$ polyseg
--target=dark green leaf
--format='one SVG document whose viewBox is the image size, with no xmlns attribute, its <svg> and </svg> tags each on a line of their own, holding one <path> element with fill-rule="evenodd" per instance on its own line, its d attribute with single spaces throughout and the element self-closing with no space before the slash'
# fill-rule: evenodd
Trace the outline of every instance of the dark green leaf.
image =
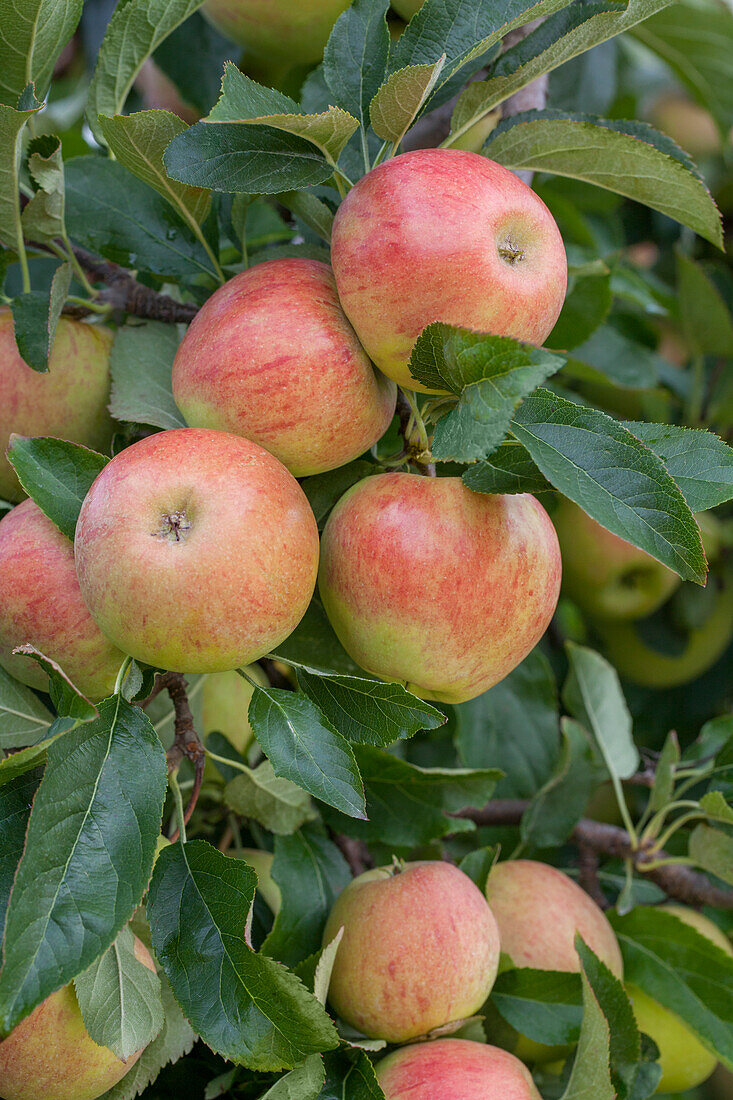
<svg viewBox="0 0 733 1100">
<path fill-rule="evenodd" d="M 115 419 L 156 426 L 165 429 L 185 427 L 185 420 L 175 404 L 172 393 L 171 371 L 173 360 L 180 340 L 176 326 L 160 322 L 151 322 L 147 324 L 121 327 L 116 332 L 110 358 L 110 369 L 112 380 L 110 410 Z"/>
<path fill-rule="evenodd" d="M 589 797 L 600 776 L 588 735 L 581 724 L 565 716 L 561 720 L 562 748 L 553 773 L 542 788 L 537 792 L 523 816 L 521 824 L 521 835 L 524 843 L 537 847 L 549 847 L 562 845 L 585 812 Z"/>
<path fill-rule="evenodd" d="M 98 716 L 98 708 L 79 691 L 57 663 L 28 643 L 13 649 L 15 654 L 23 655 L 35 661 L 49 678 L 49 693 L 55 709 L 59 717 L 69 717 L 85 721 Z"/>
<path fill-rule="evenodd" d="M 472 851 L 460 861 L 459 866 L 462 871 L 470 877 L 480 890 L 484 894 L 490 873 L 497 860 L 499 852 L 498 847 L 487 846 Z"/>
<path fill-rule="evenodd" d="M 44 372 L 48 370 L 57 324 L 71 284 L 71 265 L 63 263 L 57 268 L 52 281 L 50 292 L 34 291 L 22 294 L 12 299 L 11 304 L 16 344 L 21 357 L 28 366 L 37 371 Z"/>
<path fill-rule="evenodd" d="M 497 449 L 487 461 L 477 463 L 463 473 L 462 480 L 472 491 L 488 493 L 538 493 L 552 490 L 552 486 L 540 471 L 526 449 L 515 441 L 511 440 Z"/>
<path fill-rule="evenodd" d="M 0 751 L 4 748 L 16 748 L 36 744 L 44 738 L 53 719 L 52 714 L 31 689 L 13 678 L 10 674 L 0 667 Z"/>
<path fill-rule="evenodd" d="M 154 61 L 175 84 L 183 100 L 203 115 L 208 112 L 220 93 L 222 68 L 226 61 L 236 62 L 241 53 L 241 49 L 217 30 L 200 12 L 195 12 L 171 32 L 155 50 Z"/>
<path fill-rule="evenodd" d="M 650 388 L 656 385 L 667 365 L 661 357 L 608 324 L 600 327 L 584 342 L 573 350 L 566 374 L 584 380 L 607 382 L 626 388 Z"/>
<path fill-rule="evenodd" d="M 506 1021 L 519 1032 L 537 1042 L 551 1045 L 576 1043 L 579 1037 L 582 1015 L 582 991 L 580 974 L 519 968 L 505 971 L 498 976 L 491 994 L 491 1001 Z"/>
<path fill-rule="evenodd" d="M 352 486 L 368 476 L 380 472 L 380 467 L 365 460 L 357 460 L 337 469 L 303 479 L 301 485 L 308 499 L 321 530 L 330 512 L 342 495 Z"/>
<path fill-rule="evenodd" d="M 726 502 L 733 497 L 733 449 L 711 431 L 634 421 L 624 423 L 625 427 L 660 458 L 679 487 L 693 512 L 700 512 Z"/>
<path fill-rule="evenodd" d="M 561 1100 L 615 1100 L 619 1099 L 610 1077 L 610 1051 L 611 1037 L 609 1024 L 594 983 L 595 971 L 589 976 L 583 967 L 581 972 L 583 1007 L 583 1018 L 577 1052 L 569 1079 Z M 576 947 L 580 948 L 582 944 L 580 937 L 576 937 Z"/>
<path fill-rule="evenodd" d="M 683 333 L 691 349 L 701 355 L 733 356 L 733 318 L 718 289 L 702 267 L 679 250 L 677 256 L 677 276 L 679 303 Z M 733 33 L 733 16 L 729 15 L 730 28 Z"/>
<path fill-rule="evenodd" d="M 610 281 L 610 275 L 579 278 L 566 298 L 558 321 L 545 342 L 549 348 L 564 350 L 575 348 L 586 341 L 606 318 L 612 305 L 612 295 Z"/>
<path fill-rule="evenodd" d="M 363 677 L 363 670 L 353 661 L 340 644 L 321 605 L 314 600 L 296 629 L 274 652 L 274 656 L 288 664 L 289 660 L 296 666 L 306 667 L 313 671 L 336 672 Z"/>
<path fill-rule="evenodd" d="M 626 780 L 635 773 L 639 764 L 639 753 L 633 738 L 632 721 L 615 668 L 594 650 L 569 642 L 566 647 L 570 665 L 569 674 L 563 689 L 563 701 L 568 709 L 592 734 L 610 775 Z"/>
<path fill-rule="evenodd" d="M 30 770 L 17 776 L 0 787 L 0 948 L 2 944 L 2 931 L 4 927 L 7 908 L 18 864 L 24 848 L 27 825 L 33 800 L 43 774 L 43 768 L 35 767 Z"/>
<path fill-rule="evenodd" d="M 386 19 L 388 0 L 356 0 L 336 21 L 324 53 L 323 76 L 335 103 L 357 118 L 365 130 L 369 122 L 369 105 L 385 79 L 390 46 L 390 37 Z"/>
<path fill-rule="evenodd" d="M 372 1062 L 363 1051 L 353 1050 L 343 1050 L 328 1056 L 324 1059 L 326 1067 L 326 1080 L 318 1100 L 384 1100 L 384 1094 L 377 1080 Z"/>
<path fill-rule="evenodd" d="M 22 486 L 44 512 L 69 539 L 73 540 L 77 520 L 82 503 L 93 482 L 109 460 L 104 456 L 81 445 L 50 437 L 31 438 L 12 436 L 8 456 Z"/>
</svg>

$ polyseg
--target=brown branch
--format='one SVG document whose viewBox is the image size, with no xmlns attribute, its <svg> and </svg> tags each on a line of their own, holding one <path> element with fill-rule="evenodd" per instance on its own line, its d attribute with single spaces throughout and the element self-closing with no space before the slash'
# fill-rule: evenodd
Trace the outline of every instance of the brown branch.
<svg viewBox="0 0 733 1100">
<path fill-rule="evenodd" d="M 634 849 L 627 833 L 623 828 L 583 818 L 578 823 L 569 837 L 572 842 L 599 855 L 632 860 L 636 870 L 659 886 L 667 895 L 692 906 L 708 905 L 724 909 L 733 909 L 733 891 L 716 887 L 706 876 L 683 865 L 673 865 L 648 869 L 644 866 L 647 862 L 673 858 L 663 851 L 655 851 L 652 855 L 648 849 Z M 470 820 L 480 826 L 519 825 L 530 803 L 523 800 L 496 800 L 481 809 L 465 809 L 450 816 Z"/>
<path fill-rule="evenodd" d="M 599 868 L 599 858 L 597 853 L 583 841 L 578 840 L 578 855 L 579 883 L 588 895 L 603 909 L 608 907 L 608 902 L 601 887 L 598 874 Z"/>
<path fill-rule="evenodd" d="M 197 313 L 197 307 L 190 303 L 181 303 L 170 297 L 140 283 L 125 269 L 118 264 L 99 258 L 81 247 L 74 247 L 74 254 L 92 282 L 105 284 L 96 298 L 96 303 L 109 305 L 113 308 L 146 319 L 170 323 L 189 323 Z M 71 307 L 76 316 L 83 312 L 82 306 Z"/>
<path fill-rule="evenodd" d="M 184 813 L 184 823 L 188 823 L 195 809 L 201 788 L 205 764 L 205 752 L 203 744 L 195 729 L 193 715 L 188 701 L 186 680 L 181 673 L 165 672 L 157 677 L 154 691 L 167 690 L 174 708 L 175 737 L 173 744 L 166 754 L 169 773 L 176 772 L 184 758 L 190 760 L 194 767 L 194 783 L 190 799 Z M 177 829 L 170 839 L 175 841 L 180 833 Z"/>
<path fill-rule="evenodd" d="M 374 862 L 365 842 L 352 838 L 340 833 L 331 833 L 332 839 L 343 855 L 351 870 L 355 878 L 374 866 Z"/>
</svg>

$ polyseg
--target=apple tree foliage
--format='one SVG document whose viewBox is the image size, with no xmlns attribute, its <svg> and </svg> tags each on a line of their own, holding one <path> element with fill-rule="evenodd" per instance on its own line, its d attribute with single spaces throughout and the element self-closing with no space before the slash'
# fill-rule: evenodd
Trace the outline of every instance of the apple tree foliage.
<svg viewBox="0 0 733 1100">
<path fill-rule="evenodd" d="M 563 232 L 571 270 L 566 304 L 545 349 L 438 323 L 423 330 L 411 357 L 413 377 L 449 394 L 422 404 L 438 474 L 458 475 L 476 493 L 563 493 L 607 528 L 674 570 L 684 582 L 667 605 L 634 628 L 648 652 L 684 661 L 689 637 L 704 628 L 730 578 L 733 402 L 733 276 L 724 259 L 724 215 L 733 212 L 730 148 L 697 164 L 669 137 L 640 120 L 650 91 L 678 80 L 709 111 L 724 136 L 733 124 L 732 16 L 716 3 L 622 0 L 428 0 L 396 41 L 389 36 L 386 0 L 356 0 L 334 25 L 323 59 L 296 87 L 276 91 L 238 69 L 239 50 L 202 20 L 199 0 L 90 0 L 0 2 L 0 290 L 13 315 L 17 347 L 31 368 L 45 372 L 60 312 L 74 307 L 106 315 L 116 332 L 111 365 L 116 451 L 148 432 L 182 426 L 169 381 L 181 326 L 109 298 L 109 271 L 135 284 L 140 302 L 164 300 L 192 315 L 221 282 L 247 267 L 281 255 L 328 259 L 332 216 L 352 183 L 422 130 L 449 148 L 495 114 L 481 153 L 533 179 Z M 342 1028 L 324 1008 L 334 948 L 320 946 L 326 915 L 353 872 L 343 853 L 358 850 L 378 862 L 417 856 L 454 859 L 481 884 L 498 850 L 541 858 L 578 875 L 578 822 L 611 816 L 627 847 L 601 847 L 591 875 L 609 907 L 629 978 L 679 1017 L 725 1066 L 733 1070 L 733 962 L 699 933 L 659 908 L 662 863 L 697 874 L 714 902 L 705 911 L 724 929 L 733 929 L 733 720 L 730 716 L 732 648 L 690 685 L 659 692 L 619 678 L 591 624 L 563 600 L 548 636 L 506 680 L 468 704 L 436 707 L 368 676 L 344 653 L 316 600 L 299 627 L 272 656 L 272 687 L 256 687 L 249 714 L 256 741 L 245 759 L 219 734 L 209 740 L 217 754 L 184 839 L 155 855 L 158 836 L 174 833 L 181 811 L 165 769 L 175 721 L 165 693 L 149 702 L 155 669 L 126 665 L 113 696 L 94 706 L 43 653 L 28 653 L 49 673 L 48 693 L 36 693 L 0 670 L 0 1037 L 58 987 L 73 980 L 88 1033 L 123 1057 L 145 1045 L 143 1057 L 106 1099 L 175 1095 L 380 1100 L 372 1059 L 380 1046 Z M 561 1072 L 537 1071 L 543 1098 L 645 1100 L 658 1086 L 657 1050 L 637 1029 L 624 989 L 579 941 L 580 974 L 505 969 L 471 1034 L 511 1047 L 518 1031 L 541 1044 L 578 1044 Z M 109 457 L 52 438 L 14 438 L 8 453 L 24 489 L 70 539 L 85 492 Z M 380 470 L 398 447 L 396 426 L 375 450 L 349 466 L 302 481 L 320 526 L 348 486 Z M 202 120 L 192 124 L 143 102 L 135 80 L 151 56 Z M 256 891 L 256 873 L 226 852 L 242 844 L 271 851 L 283 905 L 274 919 Z M 694 513 L 712 509 L 721 523 L 713 586 Z M 550 77 L 544 110 L 496 111 L 537 79 Z M 140 977 L 129 926 L 154 949 L 159 973 Z M 201 678 L 189 677 L 189 701 L 199 722 Z M 509 44 L 508 33 L 534 20 L 533 29 Z M 193 785 L 184 761 L 179 786 Z"/>
</svg>

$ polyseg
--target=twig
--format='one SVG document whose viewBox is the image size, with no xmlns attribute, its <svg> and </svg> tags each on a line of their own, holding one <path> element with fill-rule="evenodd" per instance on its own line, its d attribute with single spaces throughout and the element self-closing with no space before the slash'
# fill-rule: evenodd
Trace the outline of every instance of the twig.
<svg viewBox="0 0 733 1100">
<path fill-rule="evenodd" d="M 172 323 L 189 323 L 197 313 L 197 307 L 190 303 L 181 303 L 138 282 L 127 270 L 112 262 L 97 257 L 80 247 L 73 247 L 74 254 L 83 268 L 94 282 L 101 282 L 106 285 L 99 292 L 96 302 L 109 305 L 113 308 L 142 318 Z M 75 306 L 71 308 L 77 317 L 82 313 L 83 307 Z"/>
<path fill-rule="evenodd" d="M 601 887 L 598 875 L 599 865 L 599 858 L 597 853 L 583 841 L 578 840 L 578 855 L 579 883 L 588 895 L 603 909 L 608 908 L 608 902 Z"/>
<path fill-rule="evenodd" d="M 184 814 L 184 823 L 188 823 L 196 806 L 201 788 L 205 764 L 205 748 L 194 726 L 193 715 L 188 701 L 186 680 L 181 673 L 166 672 L 158 677 L 156 683 L 158 690 L 166 689 L 173 704 L 175 716 L 175 736 L 173 744 L 166 754 L 169 773 L 176 773 L 184 757 L 190 760 L 194 767 L 194 783 L 190 798 Z M 177 829 L 170 839 L 174 842 L 178 837 Z"/>
<path fill-rule="evenodd" d="M 343 855 L 355 878 L 365 871 L 373 867 L 374 863 L 365 842 L 352 838 L 340 833 L 332 833 L 332 839 Z"/>
<path fill-rule="evenodd" d="M 423 450 L 410 431 L 410 423 L 412 416 L 412 410 L 408 401 L 402 390 L 398 388 L 397 404 L 396 409 L 399 421 L 399 430 L 405 445 L 406 458 L 422 475 L 436 477 L 435 463 L 422 461 Z"/>
</svg>

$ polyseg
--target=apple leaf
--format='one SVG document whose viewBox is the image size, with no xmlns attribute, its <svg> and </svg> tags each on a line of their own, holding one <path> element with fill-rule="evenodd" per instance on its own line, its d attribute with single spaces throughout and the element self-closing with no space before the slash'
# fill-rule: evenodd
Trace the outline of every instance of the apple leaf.
<svg viewBox="0 0 733 1100">
<path fill-rule="evenodd" d="M 685 338 L 691 349 L 699 355 L 733 356 L 733 316 L 729 307 L 723 299 L 717 287 L 707 274 L 704 268 L 679 250 L 677 256 L 677 285 L 682 327 Z M 733 14 L 729 18 L 733 32 Z"/>
<path fill-rule="evenodd" d="M 99 717 L 72 730 L 49 746 L 47 766 L 31 811 L 25 846 L 8 907 L 5 934 L 4 966 L 0 974 L 0 1032 L 6 1034 L 44 999 L 90 965 L 108 947 L 139 904 L 149 879 L 160 829 L 167 775 L 164 750 L 144 712 L 118 696 L 101 702 Z"/>
<path fill-rule="evenodd" d="M 635 773 L 639 765 L 639 752 L 633 739 L 632 720 L 621 688 L 616 670 L 600 654 L 589 648 L 568 642 L 566 646 L 570 669 L 563 691 L 563 700 L 568 709 L 592 734 L 610 775 L 626 780 Z"/>
<path fill-rule="evenodd" d="M 548 173 L 583 180 L 640 202 L 688 226 L 705 239 L 722 248 L 722 231 L 719 213 L 705 184 L 690 158 L 669 138 L 644 123 L 602 119 L 590 116 L 548 110 L 527 112 L 503 121 L 490 136 L 482 152 L 506 167 Z"/>
<path fill-rule="evenodd" d="M 283 192 L 278 197 L 278 202 L 292 213 L 319 236 L 324 241 L 329 245 L 331 238 L 331 232 L 334 219 L 334 214 L 329 206 L 310 192 L 297 191 Z"/>
<path fill-rule="evenodd" d="M 393 73 L 381 87 L 370 104 L 369 112 L 372 127 L 376 134 L 384 140 L 398 145 L 426 102 L 437 82 L 446 60 L 444 54 L 433 64 L 408 66 Z"/>
<path fill-rule="evenodd" d="M 24 773 L 18 775 L 0 787 L 0 949 L 2 945 L 2 931 L 4 927 L 7 908 L 17 869 L 24 848 L 27 825 L 33 800 L 43 774 L 42 767 L 34 767 Z"/>
<path fill-rule="evenodd" d="M 491 1002 L 506 1022 L 532 1040 L 548 1045 L 569 1044 L 577 1042 L 580 1032 L 582 1017 L 582 991 L 580 974 L 517 967 L 500 973 L 491 992 Z"/>
<path fill-rule="evenodd" d="M 337 897 L 351 880 L 352 874 L 340 851 L 317 826 L 306 826 L 290 837 L 279 836 L 275 838 L 272 877 L 281 889 L 282 904 L 271 930 L 261 947 L 262 953 L 280 961 L 292 968 L 321 948 L 323 931 L 327 918 Z"/>
<path fill-rule="evenodd" d="M 597 995 L 584 967 L 581 972 L 583 1007 L 583 1017 L 577 1052 L 567 1086 L 561 1100 L 617 1100 L 617 1092 L 611 1081 L 609 1062 L 610 1058 L 610 1029 Z"/>
<path fill-rule="evenodd" d="M 685 579 L 705 583 L 706 565 L 698 526 L 680 490 L 659 458 L 617 421 L 601 412 L 577 404 L 541 389 L 524 400 L 515 415 L 510 429 L 549 481 L 603 526 L 662 562 Z"/>
<path fill-rule="evenodd" d="M 733 959 L 718 946 L 674 915 L 659 908 L 640 906 L 625 915 L 609 914 L 623 954 L 626 980 L 639 987 L 656 1001 L 675 1014 L 697 1035 L 701 1043 L 729 1067 L 733 1069 L 733 999 L 729 996 L 733 983 Z"/>
<path fill-rule="evenodd" d="M 318 1100 L 385 1100 L 384 1094 L 377 1080 L 373 1063 L 364 1051 L 345 1047 L 336 1053 L 325 1056 L 326 1080 Z"/>
<path fill-rule="evenodd" d="M 54 717 L 31 688 L 20 683 L 0 666 L 0 751 L 4 748 L 17 748 L 34 745 L 43 740 Z"/>
<path fill-rule="evenodd" d="M 45 97 L 57 58 L 77 27 L 82 11 L 82 0 L 26 0 L 20 8 L 10 0 L 5 0 L 0 7 L 0 20 L 4 25 L 4 31 L 0 38 L 0 103 L 15 106 L 28 83 L 34 83 L 38 96 Z"/>
<path fill-rule="evenodd" d="M 0 757 L 0 787 L 2 787 L 36 767 L 45 765 L 47 757 L 47 749 L 54 739 L 61 731 L 35 745 L 13 752 L 6 756 Z"/>
<path fill-rule="evenodd" d="M 364 132 L 369 122 L 369 106 L 385 79 L 390 48 L 390 37 L 386 19 L 388 0 L 356 0 L 336 21 L 325 49 L 322 71 L 327 89 L 336 104 L 357 118 Z M 369 168 L 369 158 L 365 149 L 365 167 Z"/>
<path fill-rule="evenodd" d="M 59 717 L 70 717 L 85 721 L 98 717 L 98 709 L 73 683 L 58 663 L 41 652 L 31 644 L 25 644 L 14 648 L 13 654 L 26 656 L 35 661 L 49 678 L 49 695 Z"/>
<path fill-rule="evenodd" d="M 611 308 L 613 300 L 610 275 L 594 275 L 589 277 L 577 278 L 566 298 L 560 315 L 552 331 L 545 342 L 549 348 L 564 350 L 576 348 L 590 338 L 606 318 Z"/>
<path fill-rule="evenodd" d="M 311 671 L 328 673 L 335 672 L 364 678 L 364 672 L 351 658 L 342 647 L 321 605 L 314 598 L 300 623 L 293 633 L 273 652 L 272 656 L 286 663 L 307 668 Z"/>
<path fill-rule="evenodd" d="M 203 840 L 167 846 L 158 857 L 150 886 L 147 907 L 153 946 L 180 1006 L 199 1035 L 214 1050 L 235 1063 L 268 1072 L 293 1067 L 311 1054 L 334 1048 L 339 1043 L 335 1028 L 320 1004 L 293 974 L 271 958 L 255 953 L 249 945 L 248 922 L 258 876 L 244 861 L 227 857 Z"/>
<path fill-rule="evenodd" d="M 90 967 L 75 978 L 74 987 L 85 1028 L 93 1041 L 110 1049 L 120 1060 L 126 1060 L 134 1053 L 145 1047 L 160 1033 L 164 1018 L 160 981 L 155 971 L 151 971 L 135 954 L 133 933 L 128 926 L 120 931 L 114 942 Z"/>
<path fill-rule="evenodd" d="M 316 811 L 307 792 L 289 780 L 275 776 L 271 763 L 266 759 L 255 768 L 239 774 L 227 784 L 224 794 L 225 803 L 241 816 L 250 818 L 278 836 L 292 834 L 305 823 L 317 817 Z"/>
<path fill-rule="evenodd" d="M 355 484 L 368 476 L 381 472 L 382 468 L 371 462 L 359 459 L 331 471 L 307 477 L 301 481 L 301 486 L 306 494 L 321 531 L 330 512 L 344 493 Z"/>
<path fill-rule="evenodd" d="M 179 342 L 179 335 L 176 326 L 160 322 L 150 322 L 145 324 L 121 326 L 116 332 L 110 358 L 110 370 L 112 381 L 110 412 L 117 420 L 149 425 L 166 429 L 185 427 L 185 420 L 175 404 L 172 392 L 172 365 Z"/>
<path fill-rule="evenodd" d="M 668 366 L 657 353 L 631 339 L 610 324 L 604 324 L 593 331 L 579 346 L 575 346 L 569 359 L 565 376 L 604 383 L 612 382 L 616 386 L 635 389 L 652 387 L 658 384 L 660 375 Z"/>
<path fill-rule="evenodd" d="M 733 498 L 733 448 L 712 432 L 704 430 L 634 421 L 623 423 L 627 429 L 658 455 L 681 490 L 692 511 L 699 512 L 715 507 Z"/>
<path fill-rule="evenodd" d="M 47 372 L 58 322 L 71 284 L 72 275 L 69 263 L 62 263 L 55 271 L 49 292 L 35 291 L 20 294 L 12 299 L 10 304 L 13 317 L 15 340 L 20 356 L 29 367 L 40 372 Z"/>
<path fill-rule="evenodd" d="M 78 517 L 83 501 L 93 482 L 110 459 L 84 446 L 51 437 L 24 437 L 12 435 L 7 454 L 22 486 L 40 508 L 68 538 L 73 541 Z"/>
<path fill-rule="evenodd" d="M 0 103 L 0 243 L 11 249 L 17 249 L 22 238 L 19 181 L 19 172 L 24 128 L 29 118 L 44 105 L 36 99 L 32 85 L 27 87 L 25 83 L 10 106 Z M 25 57 L 23 63 L 25 69 Z"/>
<path fill-rule="evenodd" d="M 255 689 L 249 708 L 249 722 L 260 745 L 272 765 L 275 775 L 290 780 L 318 799 L 352 816 L 364 817 L 364 798 L 362 781 L 350 744 L 332 725 L 312 700 L 304 695 L 281 689 L 259 687 Z"/>
<path fill-rule="evenodd" d="M 417 698 L 398 684 L 336 674 L 325 676 L 308 669 L 298 669 L 298 680 L 301 688 L 315 703 L 339 732 L 353 742 L 385 747 L 396 740 L 409 738 L 422 729 L 435 729 L 447 722 L 445 715 L 434 707 Z"/>
<path fill-rule="evenodd" d="M 552 486 L 543 475 L 526 449 L 514 440 L 509 439 L 496 449 L 488 460 L 476 463 L 463 473 L 462 480 L 466 486 L 476 492 L 509 494 L 524 493 L 536 494 L 553 490 Z"/>
<path fill-rule="evenodd" d="M 321 1089 L 325 1081 L 325 1068 L 321 1056 L 315 1054 L 310 1056 L 299 1066 L 290 1071 L 276 1081 L 274 1085 L 261 1096 L 258 1100 L 318 1100 L 322 1095 Z"/>
<path fill-rule="evenodd" d="M 534 796 L 521 821 L 521 836 L 524 843 L 534 847 L 560 846 L 565 843 L 573 829 L 585 812 L 590 795 L 602 777 L 587 732 L 579 722 L 565 716 L 561 719 L 561 751 L 553 773 L 544 785 Z"/>
<path fill-rule="evenodd" d="M 698 866 L 711 873 L 730 885 L 733 885 L 733 836 L 730 832 L 714 828 L 706 824 L 699 824 L 693 830 L 689 840 L 689 855 L 696 862 Z"/>
<path fill-rule="evenodd" d="M 497 769 L 458 769 L 422 768 L 408 763 L 383 750 L 365 745 L 355 745 L 354 751 L 366 788 L 367 820 L 358 821 L 324 807 L 325 818 L 339 831 L 358 838 L 391 846 L 410 848 L 454 832 L 474 830 L 473 823 L 465 819 L 445 816 L 467 806 L 482 806 L 489 800 L 497 782 L 504 774 Z"/>
<path fill-rule="evenodd" d="M 656 765 L 653 784 L 649 799 L 649 810 L 655 812 L 666 806 L 672 801 L 675 782 L 675 770 L 680 760 L 680 748 L 677 733 L 673 730 L 668 733 Z"/>
<path fill-rule="evenodd" d="M 58 138 L 45 136 L 31 142 L 29 146 L 28 167 L 29 174 L 36 188 L 35 193 L 22 212 L 22 225 L 26 238 L 38 242 L 49 243 L 66 235 L 65 224 L 65 187 L 61 143 Z"/>
</svg>

